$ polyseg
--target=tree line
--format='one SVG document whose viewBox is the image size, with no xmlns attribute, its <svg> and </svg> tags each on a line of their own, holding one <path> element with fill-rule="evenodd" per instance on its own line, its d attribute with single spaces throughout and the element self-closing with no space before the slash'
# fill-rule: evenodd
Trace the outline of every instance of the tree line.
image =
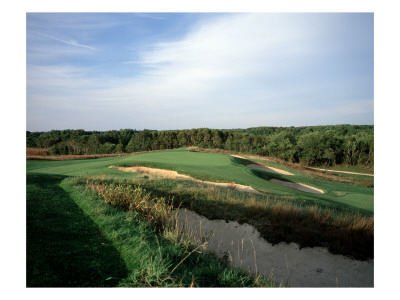
<svg viewBox="0 0 400 300">
<path fill-rule="evenodd" d="M 374 166 L 374 125 L 330 125 L 328 126 L 287 127 L 259 127 L 244 129 L 215 129 L 203 128 L 179 130 L 166 130 L 160 131 L 144 129 L 140 131 L 131 129 L 111 130 L 106 132 L 77 130 L 53 130 L 46 132 L 26 132 L 26 147 L 41 148 L 49 148 L 52 155 L 64 155 L 73 154 L 77 155 L 98 154 L 127 153 L 139 151 L 171 149 L 192 145 L 204 148 L 217 148 L 239 152 L 273 157 L 296 163 L 300 163 L 310 166 L 319 166 L 324 165 L 329 166 L 341 164 Z"/>
</svg>

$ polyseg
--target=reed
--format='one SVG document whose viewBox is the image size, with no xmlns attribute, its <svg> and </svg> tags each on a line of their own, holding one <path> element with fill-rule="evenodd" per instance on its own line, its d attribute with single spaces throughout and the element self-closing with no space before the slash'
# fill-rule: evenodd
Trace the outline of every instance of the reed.
<svg viewBox="0 0 400 300">
<path fill-rule="evenodd" d="M 26 150 L 26 156 L 29 157 L 45 157 L 49 155 L 50 155 L 50 149 L 48 148 L 31 148 L 27 147 Z"/>
<path fill-rule="evenodd" d="M 367 216 L 357 212 L 346 211 L 342 212 L 331 208 L 314 205 L 301 205 L 297 202 L 293 202 L 290 197 L 250 194 L 178 180 L 160 179 L 153 177 L 143 178 L 139 177 L 127 181 L 123 184 L 140 185 L 155 197 L 163 197 L 170 200 L 174 199 L 174 205 L 190 209 L 210 219 L 222 219 L 248 223 L 256 227 L 262 236 L 270 242 L 297 242 L 301 247 L 314 246 L 321 246 L 329 248 L 332 252 L 351 256 L 360 259 L 373 258 L 374 222 L 373 216 Z"/>
</svg>

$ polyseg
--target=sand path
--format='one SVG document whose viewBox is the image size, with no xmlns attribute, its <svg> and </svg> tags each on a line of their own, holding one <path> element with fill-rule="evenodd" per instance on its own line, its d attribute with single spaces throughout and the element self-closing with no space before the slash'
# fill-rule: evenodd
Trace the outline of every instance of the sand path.
<svg viewBox="0 0 400 300">
<path fill-rule="evenodd" d="M 374 174 L 362 173 L 355 172 L 343 171 L 334 170 L 318 168 L 313 168 L 309 167 L 309 169 L 319 170 L 321 171 L 332 172 L 339 173 L 352 174 L 357 175 L 370 176 L 374 176 Z"/>
<path fill-rule="evenodd" d="M 228 223 L 223 220 L 210 220 L 191 211 L 180 209 L 177 215 L 178 225 L 188 235 L 198 240 L 202 236 L 209 235 L 207 249 L 214 252 L 221 257 L 226 257 L 231 265 L 266 277 L 270 277 L 278 283 L 295 287 L 374 287 L 374 260 L 362 261 L 350 259 L 341 255 L 335 255 L 320 247 L 299 249 L 298 245 L 294 243 L 281 243 L 274 246 L 261 238 L 259 233 L 253 226 L 246 224 L 242 225 L 234 221 Z"/>
<path fill-rule="evenodd" d="M 124 167 L 113 166 L 122 171 L 129 172 L 133 172 L 144 173 L 164 177 L 164 178 L 188 180 L 208 185 L 231 189 L 237 191 L 254 193 L 261 194 L 261 193 L 250 186 L 243 185 L 235 183 L 223 183 L 207 181 L 200 180 L 187 175 L 181 174 L 175 171 L 155 168 L 144 167 L 140 166 Z"/>
</svg>

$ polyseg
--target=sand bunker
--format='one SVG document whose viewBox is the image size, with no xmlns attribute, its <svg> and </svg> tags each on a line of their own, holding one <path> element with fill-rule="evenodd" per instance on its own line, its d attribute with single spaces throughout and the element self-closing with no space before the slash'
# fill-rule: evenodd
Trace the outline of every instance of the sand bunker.
<svg viewBox="0 0 400 300">
<path fill-rule="evenodd" d="M 272 173 L 274 173 L 284 175 L 294 175 L 293 173 L 287 172 L 287 171 L 276 168 L 263 166 L 258 164 L 249 164 L 248 167 L 250 167 L 266 171 Z"/>
<path fill-rule="evenodd" d="M 283 181 L 276 179 L 271 179 L 268 181 L 279 184 L 295 189 L 305 192 L 317 194 L 321 194 L 325 192 L 324 191 L 320 189 L 310 186 L 300 183 L 298 183 Z"/>
<path fill-rule="evenodd" d="M 309 167 L 308 169 L 318 170 L 326 172 L 342 173 L 347 174 L 359 175 L 368 176 L 372 176 L 373 178 L 374 174 L 363 173 L 353 172 L 346 171 L 334 170 L 318 168 L 313 168 Z"/>
<path fill-rule="evenodd" d="M 250 186 L 243 185 L 234 183 L 222 183 L 207 181 L 200 180 L 187 175 L 179 174 L 178 172 L 169 170 L 155 168 L 143 167 L 139 166 L 125 167 L 120 167 L 116 166 L 116 168 L 122 171 L 129 172 L 136 172 L 149 174 L 163 177 L 171 179 L 176 179 L 189 180 L 200 183 L 214 186 L 226 188 L 237 191 L 254 193 L 261 194 L 261 193 Z"/>
<path fill-rule="evenodd" d="M 270 167 L 263 166 L 255 163 L 254 163 L 247 165 L 247 166 L 258 169 L 273 173 L 284 175 L 294 175 L 294 174 L 281 169 Z M 247 158 L 237 155 L 231 155 L 231 156 L 239 158 L 245 159 Z"/>
<path fill-rule="evenodd" d="M 281 243 L 274 246 L 261 238 L 259 233 L 253 226 L 246 224 L 242 225 L 234 221 L 228 223 L 223 220 L 210 220 L 191 211 L 180 210 L 177 215 L 178 225 L 185 234 L 199 241 L 202 236 L 209 236 L 207 250 L 213 251 L 218 255 L 227 259 L 230 264 L 252 273 L 269 277 L 278 283 L 295 287 L 374 287 L 374 261 L 361 261 L 350 259 L 341 255 L 335 255 L 320 247 L 299 249 L 298 245 L 294 243 Z"/>
<path fill-rule="evenodd" d="M 247 159 L 246 158 L 238 155 L 231 155 L 231 156 L 243 159 Z"/>
</svg>

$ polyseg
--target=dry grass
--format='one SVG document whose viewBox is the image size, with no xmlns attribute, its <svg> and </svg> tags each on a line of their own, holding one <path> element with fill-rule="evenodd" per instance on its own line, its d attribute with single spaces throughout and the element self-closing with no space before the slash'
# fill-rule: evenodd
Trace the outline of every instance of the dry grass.
<svg viewBox="0 0 400 300">
<path fill-rule="evenodd" d="M 172 239 L 179 243 L 181 234 L 177 230 L 176 218 L 177 206 L 193 210 L 210 219 L 236 220 L 240 223 L 247 223 L 253 225 L 265 239 L 272 243 L 287 242 L 296 242 L 302 247 L 309 247 L 320 246 L 329 248 L 331 252 L 350 256 L 360 259 L 373 258 L 374 228 L 374 218 L 357 213 L 339 213 L 332 209 L 322 208 L 318 206 L 300 206 L 293 203 L 290 199 L 273 197 L 267 195 L 245 194 L 216 187 L 197 184 L 189 184 L 177 181 L 155 179 L 147 178 L 141 178 L 126 180 L 111 180 L 95 178 L 82 179 L 88 188 L 96 192 L 106 203 L 123 208 L 130 211 L 137 211 Z M 200 244 L 198 240 L 195 244 Z"/>
<path fill-rule="evenodd" d="M 115 207 L 119 207 L 125 210 L 138 212 L 143 217 L 162 231 L 174 227 L 175 221 L 174 215 L 175 216 L 173 203 L 161 197 L 157 198 L 153 197 L 143 187 L 129 185 L 116 182 L 109 182 L 101 179 L 89 177 L 85 179 L 85 182 L 87 189 L 94 191 L 101 200 L 102 198 L 104 202 Z"/>
<path fill-rule="evenodd" d="M 28 148 L 27 146 L 26 151 L 26 156 L 29 157 L 48 157 L 46 156 L 50 155 L 50 149 L 48 148 Z"/>
<path fill-rule="evenodd" d="M 113 154 L 102 154 L 80 155 L 51 155 L 47 154 L 45 155 L 39 155 L 34 152 L 30 152 L 28 156 L 28 149 L 40 150 L 44 150 L 42 149 L 31 148 L 27 148 L 27 155 L 26 159 L 29 160 L 76 160 L 93 159 L 111 157 L 123 156 L 136 155 L 144 153 L 152 152 L 167 151 L 165 150 L 160 150 L 142 151 L 129 153 Z"/>
<path fill-rule="evenodd" d="M 355 212 L 340 212 L 336 210 L 318 206 L 305 206 L 294 203 L 290 197 L 240 193 L 227 189 L 223 190 L 217 187 L 187 184 L 178 182 L 169 184 L 167 179 L 161 180 L 138 179 L 132 180 L 132 184 L 142 184 L 150 191 L 156 195 L 172 199 L 183 207 L 194 211 L 210 219 L 219 219 L 232 220 L 253 225 L 267 241 L 272 243 L 287 242 L 296 242 L 302 247 L 312 247 L 316 246 L 327 247 L 331 252 L 351 256 L 358 259 L 368 259 L 373 257 L 374 233 L 374 217 Z"/>
<path fill-rule="evenodd" d="M 203 149 L 198 148 L 200 147 L 195 146 L 191 146 L 186 148 L 188 149 L 186 150 L 193 152 L 199 152 Z"/>
</svg>

